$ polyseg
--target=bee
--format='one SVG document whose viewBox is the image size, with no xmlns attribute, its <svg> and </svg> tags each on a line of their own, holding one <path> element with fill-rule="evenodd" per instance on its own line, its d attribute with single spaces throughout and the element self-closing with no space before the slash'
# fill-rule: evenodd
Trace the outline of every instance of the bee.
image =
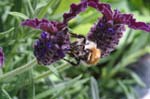
<svg viewBox="0 0 150 99">
<path fill-rule="evenodd" d="M 96 65 L 98 62 L 101 56 L 101 52 L 100 49 L 94 47 L 90 49 L 89 48 L 90 52 L 88 55 L 88 58 L 86 62 L 89 64 L 94 65 Z"/>
<path fill-rule="evenodd" d="M 97 64 L 101 56 L 101 50 L 98 48 L 97 47 L 96 43 L 93 42 L 88 40 L 87 38 L 81 35 L 76 35 L 78 34 L 71 33 L 71 36 L 77 38 L 77 40 L 75 42 L 71 43 L 71 47 L 69 53 L 68 51 L 69 56 L 74 57 L 76 61 L 76 63 L 72 62 L 69 60 L 65 59 L 66 61 L 73 65 L 78 65 L 82 62 L 87 63 L 85 64 L 93 65 Z"/>
</svg>

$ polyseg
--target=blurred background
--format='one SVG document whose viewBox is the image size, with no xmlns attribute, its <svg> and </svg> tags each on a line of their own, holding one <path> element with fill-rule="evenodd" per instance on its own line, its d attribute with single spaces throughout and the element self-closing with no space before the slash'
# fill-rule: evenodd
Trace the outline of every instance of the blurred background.
<svg viewBox="0 0 150 99">
<path fill-rule="evenodd" d="M 150 85 L 149 75 L 150 69 L 150 33 L 146 33 L 143 31 L 133 30 L 127 29 L 122 38 L 116 50 L 114 51 L 108 56 L 100 60 L 96 66 L 92 66 L 88 67 L 83 64 L 76 67 L 74 67 L 62 60 L 49 66 L 44 66 L 38 65 L 33 54 L 33 44 L 35 40 L 39 37 L 41 31 L 21 26 L 21 22 L 26 19 L 31 18 L 46 18 L 49 20 L 62 21 L 62 17 L 63 13 L 69 11 L 69 7 L 71 3 L 79 3 L 79 0 L 0 0 L 0 45 L 3 49 L 5 54 L 5 62 L 4 66 L 0 70 L 0 99 L 150 99 L 150 98 L 144 98 L 148 92 Z M 101 2 L 110 3 L 113 9 L 118 9 L 124 13 L 132 13 L 138 21 L 150 22 L 150 4 L 149 0 L 101 0 Z M 102 15 L 92 8 L 88 8 L 85 12 L 82 13 L 72 20 L 70 21 L 69 26 L 72 31 L 76 33 L 86 35 L 90 29 L 90 28 Z"/>
</svg>

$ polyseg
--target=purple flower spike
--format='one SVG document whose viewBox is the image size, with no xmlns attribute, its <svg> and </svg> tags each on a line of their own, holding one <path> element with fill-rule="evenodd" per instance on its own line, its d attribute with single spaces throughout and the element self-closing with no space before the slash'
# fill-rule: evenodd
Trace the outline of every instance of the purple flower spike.
<svg viewBox="0 0 150 99">
<path fill-rule="evenodd" d="M 37 59 L 39 64 L 48 65 L 52 64 L 52 63 L 57 61 L 65 57 L 66 54 L 70 47 L 69 34 L 68 35 L 67 30 L 64 30 L 57 32 L 53 35 L 50 34 L 46 32 L 42 32 L 41 35 L 41 37 L 35 42 L 34 47 L 34 55 L 35 55 Z"/>
<path fill-rule="evenodd" d="M 0 66 L 1 68 L 4 63 L 4 54 L 2 48 L 0 46 Z"/>
<path fill-rule="evenodd" d="M 52 63 L 57 61 L 65 57 L 65 56 L 70 48 L 70 38 L 67 27 L 65 24 L 59 22 L 49 21 L 45 19 L 40 20 L 36 19 L 28 19 L 23 22 L 22 25 L 27 26 L 34 28 L 39 29 L 43 31 L 41 34 L 40 38 L 35 42 L 34 47 L 34 54 L 36 57 L 39 64 L 48 65 L 52 64 Z"/>
<path fill-rule="evenodd" d="M 125 29 L 124 25 L 120 24 L 115 24 L 109 20 L 109 21 L 105 19 L 105 17 L 101 18 L 97 24 L 93 26 L 91 30 L 88 34 L 88 39 L 95 42 L 96 43 L 98 48 L 101 49 L 102 55 L 102 57 L 109 55 L 109 53 L 115 49 L 118 44 L 119 40 L 122 36 L 122 34 Z"/>
<path fill-rule="evenodd" d="M 88 39 L 97 43 L 98 48 L 101 49 L 102 53 L 102 57 L 104 57 L 110 54 L 110 52 L 114 50 L 118 44 L 121 37 L 122 37 L 123 33 L 125 30 L 125 25 L 129 25 L 127 26 L 133 29 L 137 29 L 142 30 L 149 32 L 150 32 L 150 24 L 147 24 L 143 22 L 136 22 L 136 20 L 134 19 L 132 14 L 123 14 L 121 13 L 117 10 L 112 11 L 110 7 L 110 5 L 102 3 L 97 2 L 93 2 L 86 0 L 88 1 L 88 5 L 96 9 L 102 13 L 103 15 L 103 17 L 99 19 L 98 23 L 92 27 L 90 32 L 88 34 Z"/>
</svg>

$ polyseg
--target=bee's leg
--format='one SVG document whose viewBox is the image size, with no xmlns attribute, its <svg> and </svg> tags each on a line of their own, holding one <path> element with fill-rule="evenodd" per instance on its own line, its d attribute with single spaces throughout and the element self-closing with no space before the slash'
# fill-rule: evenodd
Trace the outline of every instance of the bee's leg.
<svg viewBox="0 0 150 99">
<path fill-rule="evenodd" d="M 80 59 L 75 58 L 77 62 L 76 63 L 71 61 L 64 58 L 64 60 L 68 62 L 69 63 L 74 66 L 78 66 L 80 63 Z"/>
<path fill-rule="evenodd" d="M 77 34 L 70 32 L 72 33 L 70 33 L 72 37 L 79 38 L 83 38 L 83 44 L 86 44 L 86 37 L 83 35 Z"/>
<path fill-rule="evenodd" d="M 79 38 L 84 38 L 85 40 L 85 36 L 83 35 L 77 34 L 70 32 L 72 33 L 70 33 L 72 37 Z"/>
<path fill-rule="evenodd" d="M 81 59 L 76 58 L 77 63 L 75 64 L 78 65 L 79 65 L 81 61 Z"/>
</svg>

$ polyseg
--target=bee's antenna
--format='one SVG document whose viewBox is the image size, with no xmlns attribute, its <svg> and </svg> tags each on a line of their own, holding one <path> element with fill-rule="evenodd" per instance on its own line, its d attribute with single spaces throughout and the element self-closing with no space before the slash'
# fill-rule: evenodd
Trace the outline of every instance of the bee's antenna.
<svg viewBox="0 0 150 99">
<path fill-rule="evenodd" d="M 85 36 L 83 35 L 70 32 L 71 36 L 77 38 L 85 38 Z"/>
</svg>

